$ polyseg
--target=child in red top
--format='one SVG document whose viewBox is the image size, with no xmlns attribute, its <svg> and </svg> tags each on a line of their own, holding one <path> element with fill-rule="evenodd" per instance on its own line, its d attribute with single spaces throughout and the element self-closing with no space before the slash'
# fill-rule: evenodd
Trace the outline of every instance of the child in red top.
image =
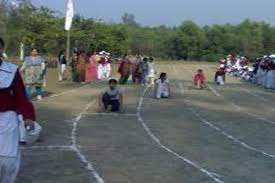
<svg viewBox="0 0 275 183">
<path fill-rule="evenodd" d="M 206 83 L 204 82 L 206 82 L 206 78 L 205 77 L 202 69 L 199 69 L 194 77 L 194 84 L 198 89 L 202 89 L 206 87 Z"/>
</svg>

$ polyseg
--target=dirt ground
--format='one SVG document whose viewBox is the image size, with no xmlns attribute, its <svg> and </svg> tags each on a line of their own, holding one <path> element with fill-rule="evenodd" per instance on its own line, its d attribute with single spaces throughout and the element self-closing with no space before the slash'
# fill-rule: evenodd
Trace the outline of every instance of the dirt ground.
<svg viewBox="0 0 275 183">
<path fill-rule="evenodd" d="M 162 63 L 158 65 L 158 72 L 167 72 L 171 83 L 172 91 L 172 98 L 168 100 L 156 100 L 152 98 L 153 88 L 144 88 L 134 85 L 122 87 L 125 95 L 126 111 L 122 114 L 97 114 L 97 95 L 106 87 L 104 82 L 100 82 L 83 86 L 77 89 L 69 90 L 80 86 L 72 86 L 67 82 L 65 89 L 60 89 L 64 84 L 50 84 L 52 93 L 57 87 L 59 93 L 64 91 L 68 92 L 35 103 L 39 119 L 44 128 L 41 142 L 29 147 L 22 147 L 22 164 L 17 183 L 142 183 L 259 183 L 271 183 L 275 181 L 275 94 L 253 85 L 241 81 L 235 78 L 227 77 L 227 84 L 223 86 L 216 86 L 212 81 L 216 65 L 192 63 L 180 63 L 172 64 Z M 192 85 L 192 75 L 199 67 L 204 70 L 209 81 L 208 89 L 202 90 L 194 89 Z"/>
</svg>

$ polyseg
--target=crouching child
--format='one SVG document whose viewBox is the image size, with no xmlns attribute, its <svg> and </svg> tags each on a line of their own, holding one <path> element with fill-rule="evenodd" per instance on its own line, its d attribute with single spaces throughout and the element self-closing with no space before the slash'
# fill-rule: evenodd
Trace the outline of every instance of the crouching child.
<svg viewBox="0 0 275 183">
<path fill-rule="evenodd" d="M 225 83 L 225 77 L 226 73 L 225 73 L 224 69 L 221 68 L 216 72 L 215 77 L 215 81 L 217 85 L 224 85 Z"/>
<path fill-rule="evenodd" d="M 155 98 L 159 99 L 164 98 L 169 98 L 170 96 L 170 87 L 169 80 L 167 78 L 167 74 L 165 73 L 161 73 L 159 79 L 156 80 L 155 85 Z"/>
<path fill-rule="evenodd" d="M 118 81 L 114 79 L 110 79 L 108 88 L 100 95 L 99 100 L 99 106 L 101 111 L 110 112 L 122 112 L 123 110 L 123 95 L 121 91 L 118 87 Z"/>
<path fill-rule="evenodd" d="M 206 86 L 206 79 L 205 77 L 202 69 L 199 69 L 195 75 L 194 78 L 194 84 L 196 88 L 201 89 L 205 88 Z"/>
</svg>

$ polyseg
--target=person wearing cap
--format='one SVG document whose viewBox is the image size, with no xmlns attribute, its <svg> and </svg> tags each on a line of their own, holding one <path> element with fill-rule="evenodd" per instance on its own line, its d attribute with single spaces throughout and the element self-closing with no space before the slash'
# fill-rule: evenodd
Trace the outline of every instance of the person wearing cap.
<svg viewBox="0 0 275 183">
<path fill-rule="evenodd" d="M 0 102 L 0 166 L 0 183 L 13 183 L 17 175 L 19 168 L 21 154 L 20 156 L 19 142 L 20 138 L 19 127 L 19 121 L 18 117 L 19 115 L 23 116 L 23 120 L 26 126 L 32 127 L 36 119 L 34 107 L 32 103 L 29 100 L 25 92 L 25 87 L 21 76 L 19 70 L 17 66 L 5 60 L 3 54 L 4 42 L 0 37 Z"/>
<path fill-rule="evenodd" d="M 26 85 L 26 91 L 28 96 L 31 96 L 32 94 L 32 89 L 35 88 L 37 99 L 40 100 L 42 99 L 43 89 L 44 80 L 46 72 L 46 61 L 43 57 L 38 55 L 38 51 L 36 48 L 32 48 L 30 56 L 26 57 L 22 67 L 21 67 L 20 71 L 23 72 L 24 72 Z"/>
</svg>

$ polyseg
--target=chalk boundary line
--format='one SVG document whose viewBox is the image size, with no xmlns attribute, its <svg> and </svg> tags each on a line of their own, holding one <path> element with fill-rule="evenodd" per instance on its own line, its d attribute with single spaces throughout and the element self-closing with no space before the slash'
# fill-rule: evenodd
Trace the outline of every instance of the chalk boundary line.
<svg viewBox="0 0 275 183">
<path fill-rule="evenodd" d="M 71 133 L 71 137 L 70 141 L 71 145 L 63 146 L 54 146 L 50 145 L 46 146 L 31 146 L 21 147 L 19 148 L 23 150 L 34 149 L 39 149 L 56 150 L 54 149 L 66 150 L 75 152 L 77 156 L 81 163 L 85 165 L 85 169 L 96 179 L 97 183 L 104 183 L 104 181 L 103 179 L 99 174 L 94 167 L 91 162 L 89 162 L 87 158 L 81 151 L 77 143 L 77 131 L 78 125 L 80 121 L 85 115 L 91 106 L 95 104 L 96 102 L 95 98 L 92 102 L 89 102 L 81 112 L 75 117 L 71 120 L 73 124 L 73 127 Z"/>
<path fill-rule="evenodd" d="M 162 149 L 178 158 L 183 161 L 187 163 L 193 167 L 197 169 L 201 172 L 205 174 L 205 175 L 213 180 L 218 183 L 225 183 L 217 177 L 218 175 L 207 170 L 194 162 L 179 154 L 169 148 L 161 143 L 160 139 L 157 138 L 152 132 L 147 125 L 142 117 L 141 112 L 144 100 L 144 97 L 148 90 L 148 87 L 146 87 L 142 93 L 141 97 L 140 98 L 137 110 L 138 121 L 140 122 L 144 129 L 154 142 Z"/>
<path fill-rule="evenodd" d="M 228 99 L 222 95 L 216 90 L 212 86 L 212 85 L 208 83 L 208 85 L 209 89 L 213 92 L 215 96 L 219 97 L 223 97 L 225 101 L 229 101 L 233 107 L 239 111 L 241 111 L 246 114 L 252 117 L 254 117 L 266 123 L 272 124 L 275 125 L 275 121 L 270 120 L 258 115 L 242 110 L 243 107 L 240 106 L 233 102 L 229 99 Z M 187 69 L 183 66 L 182 68 L 186 70 L 188 70 L 188 72 L 192 74 L 192 72 L 191 71 Z M 260 97 L 259 99 L 261 100 Z"/>
<path fill-rule="evenodd" d="M 235 143 L 237 143 L 247 149 L 263 155 L 264 156 L 274 159 L 275 159 L 275 155 L 274 154 L 270 154 L 266 152 L 253 147 L 242 141 L 230 134 L 223 130 L 204 118 L 197 112 L 189 105 L 188 105 L 189 109 L 200 121 L 221 134 Z M 243 111 L 244 113 L 254 117 L 258 118 L 258 119 L 271 124 L 275 124 L 275 122 L 271 121 L 254 114 Z M 226 98 L 219 93 L 209 84 L 208 84 L 212 92 L 218 97 L 223 97 L 227 102 Z M 231 105 L 239 111 L 242 111 L 242 108 L 238 105 L 228 99 L 231 103 Z M 183 84 L 180 81 L 178 84 L 180 89 L 184 88 Z M 185 98 L 184 101 L 187 104 L 190 104 L 189 103 Z M 192 73 L 189 69 L 188 71 L 191 73 Z"/>
</svg>

